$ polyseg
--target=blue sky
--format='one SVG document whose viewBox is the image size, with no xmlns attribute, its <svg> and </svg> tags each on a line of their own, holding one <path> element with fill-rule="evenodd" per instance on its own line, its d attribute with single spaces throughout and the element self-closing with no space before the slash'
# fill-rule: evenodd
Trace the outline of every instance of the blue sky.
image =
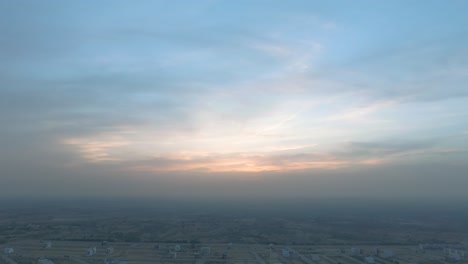
<svg viewBox="0 0 468 264">
<path fill-rule="evenodd" d="M 5 195 L 50 193 L 50 186 L 60 186 L 67 193 L 78 193 L 101 181 L 90 194 L 105 193 L 100 188 L 110 181 L 119 189 L 131 189 L 122 195 L 150 195 L 156 191 L 165 195 L 162 185 L 194 195 L 215 193 L 196 186 L 215 182 L 230 189 L 232 197 L 245 192 L 243 181 L 273 182 L 269 188 L 249 189 L 249 194 L 258 193 L 267 196 L 281 188 L 286 180 L 291 187 L 281 195 L 307 194 L 302 185 L 338 195 L 377 195 L 382 190 L 396 188 L 405 182 L 429 181 L 433 183 L 421 189 L 413 184 L 401 195 L 429 196 L 448 178 L 440 195 L 465 195 L 459 183 L 467 183 L 468 119 L 468 22 L 467 1 L 207 1 L 16 1 L 0 1 L 0 121 L 3 127 L 0 132 L 2 173 L 0 177 Z M 432 166 L 446 169 L 428 177 L 427 168 Z M 234 189 L 226 187 L 239 182 Z"/>
</svg>

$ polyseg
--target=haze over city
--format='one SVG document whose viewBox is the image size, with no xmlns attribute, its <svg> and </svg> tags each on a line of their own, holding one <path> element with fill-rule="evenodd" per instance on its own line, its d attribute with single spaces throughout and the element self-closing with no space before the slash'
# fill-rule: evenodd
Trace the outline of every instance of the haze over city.
<svg viewBox="0 0 468 264">
<path fill-rule="evenodd" d="M 198 0 L 194 1 L 0 1 L 0 197 L 9 199 L 54 198 L 135 198 L 239 200 L 299 199 L 430 200 L 468 201 L 468 31 L 468 1 L 238 1 Z"/>
</svg>

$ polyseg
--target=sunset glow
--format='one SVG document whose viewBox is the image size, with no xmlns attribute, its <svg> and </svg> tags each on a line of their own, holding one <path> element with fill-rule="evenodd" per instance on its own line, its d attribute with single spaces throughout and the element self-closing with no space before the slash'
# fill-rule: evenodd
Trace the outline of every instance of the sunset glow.
<svg viewBox="0 0 468 264">
<path fill-rule="evenodd" d="M 314 195 L 362 195 L 361 186 L 375 186 L 366 190 L 373 195 L 387 192 L 390 196 L 410 179 L 414 183 L 425 183 L 430 177 L 431 183 L 420 189 L 407 187 L 407 196 L 432 193 L 442 184 L 446 193 L 463 195 L 462 187 L 468 172 L 468 51 L 466 1 L 331 1 L 211 1 L 84 1 L 10 1 L 0 4 L 2 38 L 0 52 L 0 119 L 2 123 L 0 156 L 4 177 L 0 185 L 9 186 L 4 192 L 19 195 L 27 190 L 49 193 L 49 187 L 60 181 L 67 186 L 62 192 L 78 193 L 91 184 L 100 196 L 99 186 L 113 186 L 127 195 L 149 195 L 183 189 L 192 184 L 203 186 L 191 192 L 193 196 L 218 192 L 237 179 L 252 178 L 259 179 L 258 189 L 240 184 L 232 192 L 234 196 L 245 191 L 251 195 L 284 189 L 285 196 L 301 192 L 307 197 L 310 188 L 316 188 Z M 103 195 L 114 194 L 110 187 Z M 451 180 L 442 180 L 435 173 Z"/>
</svg>

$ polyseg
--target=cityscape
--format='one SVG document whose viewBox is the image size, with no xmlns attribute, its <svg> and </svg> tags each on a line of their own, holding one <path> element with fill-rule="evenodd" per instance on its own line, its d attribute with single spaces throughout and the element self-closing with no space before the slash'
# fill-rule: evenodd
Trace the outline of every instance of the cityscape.
<svg viewBox="0 0 468 264">
<path fill-rule="evenodd" d="M 0 264 L 429 264 L 468 264 L 468 0 L 59 0 L 0 0 Z"/>
</svg>

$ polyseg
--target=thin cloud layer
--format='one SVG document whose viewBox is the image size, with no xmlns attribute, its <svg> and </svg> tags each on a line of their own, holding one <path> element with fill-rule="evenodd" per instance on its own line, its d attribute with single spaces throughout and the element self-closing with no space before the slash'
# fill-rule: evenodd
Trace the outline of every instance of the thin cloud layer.
<svg viewBox="0 0 468 264">
<path fill-rule="evenodd" d="M 442 168 L 457 167 L 449 173 L 454 179 L 468 172 L 464 166 L 468 144 L 468 88 L 468 38 L 463 25 L 468 23 L 465 13 L 467 3 L 435 1 L 424 5 L 399 1 L 384 3 L 363 1 L 322 3 L 312 1 L 266 2 L 260 1 L 188 1 L 183 4 L 173 3 L 113 1 L 64 3 L 60 1 L 21 1 L 13 3 L 0 3 L 0 120 L 1 166 L 5 169 L 0 178 L 1 186 L 13 186 L 18 193 L 34 192 L 25 183 L 47 182 L 52 186 L 57 184 L 84 186 L 96 179 L 96 191 L 109 180 L 120 186 L 131 184 L 142 187 L 148 178 L 165 182 L 163 178 L 183 174 L 186 183 L 191 175 L 205 183 L 215 174 L 231 183 L 236 178 L 283 179 L 279 175 L 303 178 L 307 175 L 349 174 L 349 186 L 367 185 L 358 175 L 375 173 L 384 182 L 405 180 L 394 166 L 421 180 L 427 172 L 424 164 L 440 163 Z M 322 178 L 310 176 L 297 189 L 327 184 Z M 169 183 L 172 189 L 190 189 L 190 185 L 174 180 Z M 278 190 L 283 181 L 272 182 L 271 190 Z M 422 196 L 432 188 L 428 187 L 417 194 Z M 292 194 L 295 185 L 288 182 Z M 245 186 L 239 183 L 238 190 Z"/>
</svg>

